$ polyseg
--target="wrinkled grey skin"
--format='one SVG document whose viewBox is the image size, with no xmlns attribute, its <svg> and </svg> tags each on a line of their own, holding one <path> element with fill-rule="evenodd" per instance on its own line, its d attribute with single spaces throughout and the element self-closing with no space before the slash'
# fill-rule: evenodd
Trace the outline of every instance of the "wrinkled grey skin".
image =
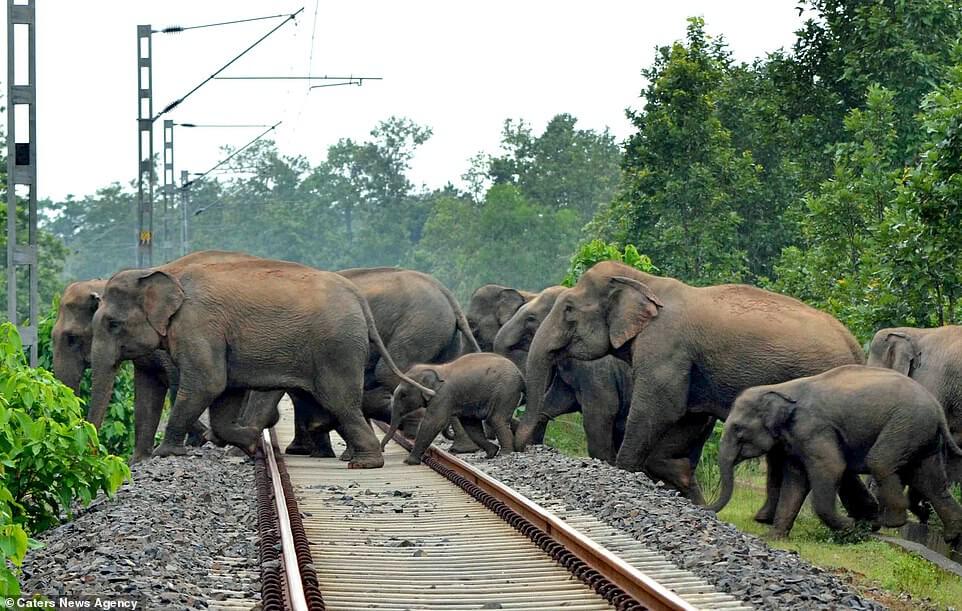
<svg viewBox="0 0 962 611">
<path fill-rule="evenodd" d="M 632 392 L 631 371 L 627 363 L 611 355 L 594 361 L 582 361 L 570 358 L 558 359 L 556 373 L 544 399 L 541 421 L 534 430 L 541 428 L 550 420 L 565 413 L 582 411 L 589 456 L 614 464 L 617 451 L 621 446 Z M 716 418 L 706 414 L 688 414 L 660 442 L 646 463 L 644 471 L 655 480 L 661 480 L 673 487 L 697 504 L 704 504 L 704 497 L 693 475 L 700 457 L 699 451 L 710 433 Z M 533 337 L 565 287 L 555 286 L 546 289 L 522 306 L 500 329 L 495 339 L 495 352 L 507 356 L 522 354 L 526 358 Z M 522 451 L 531 439 L 515 436 L 515 450 Z"/>
<path fill-rule="evenodd" d="M 480 351 L 463 311 L 453 294 L 432 276 L 416 271 L 391 267 L 346 269 L 336 272 L 353 282 L 367 299 L 380 335 L 399 368 L 405 370 L 418 363 L 442 363 L 450 361 L 464 353 Z M 373 350 L 365 369 L 363 412 L 366 417 L 389 422 L 391 417 L 390 404 L 392 393 L 400 381 L 377 351 Z M 325 455 L 330 443 L 328 432 L 336 427 L 336 420 L 323 413 L 306 414 L 295 402 L 296 435 L 286 452 Z M 412 436 L 417 432 L 418 418 L 410 418 L 404 424 L 405 432 Z M 469 451 L 477 450 L 463 432 L 456 442 Z M 303 432 L 307 421 L 313 424 L 312 444 Z M 350 448 L 342 458 L 348 459 L 351 453 Z"/>
<path fill-rule="evenodd" d="M 419 464 L 424 452 L 446 425 L 452 417 L 457 417 L 472 440 L 485 451 L 488 459 L 500 452 L 511 453 L 514 443 L 511 427 L 511 418 L 524 393 L 524 382 L 522 374 L 510 360 L 492 353 L 475 353 L 465 355 L 450 363 L 435 365 L 418 365 L 408 370 L 408 376 L 436 392 L 433 397 L 403 381 L 393 392 L 391 425 L 381 444 L 382 450 L 394 434 L 405 416 L 423 408 L 426 412 L 419 426 L 413 449 L 405 461 L 408 464 Z M 486 439 L 482 422 L 486 422 L 496 433 L 500 448 Z"/>
<path fill-rule="evenodd" d="M 643 467 L 659 441 L 688 413 L 706 413 L 723 420 L 739 392 L 752 386 L 774 383 L 819 373 L 843 364 L 863 363 L 862 349 L 848 330 L 834 318 L 789 297 L 743 285 L 728 285 L 694 288 L 674 279 L 647 274 L 617 262 L 607 261 L 595 265 L 582 276 L 577 285 L 561 294 L 533 339 L 527 362 L 528 408 L 516 433 L 523 438 L 540 418 L 543 399 L 561 359 L 594 360 L 611 354 L 632 364 L 633 390 L 625 437 L 615 464 L 633 472 Z M 769 463 L 766 505 L 756 515 L 757 521 L 772 522 L 777 511 L 795 515 L 797 498 L 781 506 L 778 502 L 782 478 L 802 477 L 799 470 L 784 466 L 780 450 L 775 450 L 766 457 Z M 872 497 L 864 487 L 859 492 L 862 502 Z"/>
<path fill-rule="evenodd" d="M 817 375 L 778 384 L 751 388 L 740 394 L 731 411 L 719 449 L 722 490 L 712 509 L 718 511 L 730 500 L 734 484 L 734 468 L 740 461 L 762 455 L 777 445 L 785 447 L 789 456 L 801 462 L 813 495 L 813 507 L 819 517 L 832 529 L 847 529 L 854 521 L 837 513 L 834 501 L 845 474 L 871 474 L 879 484 L 880 524 L 890 528 L 905 524 L 907 504 L 903 492 L 904 483 L 910 485 L 932 504 L 945 525 L 944 536 L 952 543 L 962 535 L 962 509 L 949 492 L 941 446 L 960 456 L 962 452 L 952 439 L 939 402 L 922 385 L 887 369 L 848 364 Z M 774 525 L 772 535 L 785 537 L 791 528 L 792 523 Z M 798 494 L 807 495 L 807 486 Z"/>
<path fill-rule="evenodd" d="M 236 422 L 246 390 L 284 390 L 309 397 L 336 415 L 348 442 L 356 448 L 353 467 L 374 468 L 384 465 L 376 438 L 361 414 L 363 375 L 370 341 L 379 349 L 386 362 L 401 376 L 378 335 L 368 304 L 354 284 L 339 275 L 288 262 L 258 259 L 189 265 L 177 276 L 160 268 L 117 272 L 109 281 L 93 322 L 94 337 L 92 355 L 94 386 L 91 410 L 103 410 L 111 392 L 117 365 L 124 359 L 138 358 L 163 347 L 180 371 L 180 383 L 163 442 L 154 452 L 155 457 L 185 453 L 179 442 L 187 426 L 210 404 L 211 426 L 217 437 L 252 454 L 261 432 L 258 427 Z"/>
<path fill-rule="evenodd" d="M 84 371 L 89 367 L 93 333 L 91 324 L 107 281 L 102 279 L 74 283 L 67 287 L 62 298 L 57 320 L 52 333 L 54 372 L 57 377 L 76 392 Z M 149 457 L 152 449 L 165 398 L 169 394 L 172 404 L 177 391 L 178 373 L 169 355 L 162 349 L 134 360 L 134 377 L 135 447 L 130 460 L 134 463 Z M 185 266 L 194 263 L 254 259 L 249 255 L 237 252 L 212 250 L 192 253 L 161 267 L 175 274 Z M 191 426 L 187 442 L 196 445 L 202 444 L 211 434 L 201 422 L 195 421 Z M 89 412 L 88 419 L 99 428 L 102 423 L 104 413 Z"/>
<path fill-rule="evenodd" d="M 937 398 L 943 407 L 948 425 L 956 443 L 962 445 L 962 326 L 951 325 L 931 329 L 907 327 L 880 329 L 875 335 L 869 347 L 868 365 L 893 369 L 916 380 Z M 946 467 L 950 482 L 962 482 L 962 459 L 951 455 L 947 459 Z M 918 502 L 918 495 L 910 490 L 910 508 L 925 523 L 928 518 L 928 508 Z"/>
<path fill-rule="evenodd" d="M 520 307 L 538 295 L 538 293 L 533 293 L 495 284 L 486 284 L 475 290 L 471 297 L 467 312 L 467 319 L 478 343 L 483 351 L 490 352 L 494 351 L 494 340 L 499 330 L 517 311 Z"/>
</svg>

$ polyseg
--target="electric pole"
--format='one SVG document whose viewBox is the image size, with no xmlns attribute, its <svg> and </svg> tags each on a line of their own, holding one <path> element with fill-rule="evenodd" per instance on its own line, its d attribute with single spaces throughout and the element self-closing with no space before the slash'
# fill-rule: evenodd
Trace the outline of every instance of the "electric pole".
<svg viewBox="0 0 962 611">
<path fill-rule="evenodd" d="M 35 0 L 27 0 L 25 4 L 7 0 L 8 27 L 7 112 L 7 181 L 7 313 L 10 321 L 18 326 L 23 346 L 29 346 L 30 366 L 37 366 L 38 277 L 37 185 L 36 88 L 36 23 Z M 17 186 L 26 186 L 28 211 L 26 244 L 19 244 L 17 234 Z M 21 318 L 17 302 L 17 266 L 27 267 L 29 288 L 26 325 L 21 325 Z M 16 70 L 18 55 L 25 53 L 28 57 L 26 75 Z M 28 124 L 20 127 L 17 123 L 18 117 Z"/>
<path fill-rule="evenodd" d="M 162 245 L 164 262 L 169 261 L 173 252 L 169 230 L 169 214 L 173 207 L 173 197 L 175 186 L 174 159 L 174 125 L 173 121 L 164 119 L 163 127 L 164 142 L 163 147 L 163 207 L 162 211 L 163 221 L 163 240 Z"/>
<path fill-rule="evenodd" d="M 180 206 L 182 222 L 181 233 L 181 256 L 188 254 L 190 250 L 188 231 L 188 207 L 189 197 L 188 172 L 185 170 L 181 170 L 181 182 L 180 193 L 181 197 Z"/>
<path fill-rule="evenodd" d="M 138 104 L 138 223 L 137 262 L 139 267 L 148 267 L 152 265 L 153 223 L 154 156 L 153 124 L 154 120 L 152 90 L 152 29 L 150 25 L 137 25 Z"/>
</svg>

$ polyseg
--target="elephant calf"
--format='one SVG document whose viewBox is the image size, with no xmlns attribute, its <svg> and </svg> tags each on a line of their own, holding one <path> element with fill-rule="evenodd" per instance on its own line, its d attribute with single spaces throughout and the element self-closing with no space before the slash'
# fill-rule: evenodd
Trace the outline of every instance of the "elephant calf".
<svg viewBox="0 0 962 611">
<path fill-rule="evenodd" d="M 850 528 L 852 520 L 837 513 L 834 501 L 844 474 L 870 474 L 879 482 L 880 520 L 883 526 L 896 527 L 906 523 L 906 504 L 902 480 L 928 500 L 943 521 L 945 539 L 954 543 L 962 534 L 962 508 L 949 493 L 941 445 L 960 456 L 962 451 L 951 438 L 940 403 L 920 384 L 892 370 L 848 364 L 817 375 L 773 385 L 758 386 L 744 391 L 736 400 L 726 424 L 719 452 L 722 483 L 720 498 L 711 508 L 717 512 L 729 502 L 733 488 L 734 467 L 740 460 L 760 456 L 778 445 L 803 466 L 813 494 L 813 507 L 818 516 L 832 529 Z M 792 527 L 790 522 L 783 532 L 772 532 L 783 536 Z M 808 489 L 799 492 L 803 498 Z"/>
<path fill-rule="evenodd" d="M 457 417 L 470 438 L 485 451 L 489 459 L 498 453 L 499 447 L 487 440 L 483 429 L 482 420 L 495 431 L 502 452 L 511 452 L 514 446 L 511 419 L 524 393 L 525 387 L 522 372 L 509 360 L 493 353 L 472 353 L 463 356 L 450 363 L 439 365 L 416 365 L 407 372 L 408 377 L 435 392 L 431 397 L 407 382 L 401 382 L 394 391 L 391 402 L 391 426 L 381 443 L 382 450 L 393 436 L 405 416 L 421 408 L 427 410 L 420 424 L 413 449 L 405 462 L 418 465 L 424 452 L 446 425 L 452 416 Z"/>
</svg>

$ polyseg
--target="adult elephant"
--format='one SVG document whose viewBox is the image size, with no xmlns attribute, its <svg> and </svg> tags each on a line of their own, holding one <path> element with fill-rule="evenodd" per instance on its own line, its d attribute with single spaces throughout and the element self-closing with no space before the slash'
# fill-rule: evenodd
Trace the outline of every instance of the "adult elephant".
<svg viewBox="0 0 962 611">
<path fill-rule="evenodd" d="M 494 340 L 499 330 L 517 311 L 520 307 L 539 294 L 495 284 L 486 284 L 475 290 L 470 299 L 467 314 L 467 319 L 478 343 L 483 351 L 490 352 L 494 350 Z"/>
<path fill-rule="evenodd" d="M 957 445 L 962 443 L 962 326 L 950 325 L 936 328 L 924 328 L 902 327 L 881 329 L 875 334 L 869 348 L 868 365 L 893 369 L 917 381 L 936 397 L 942 405 L 949 428 Z M 947 474 L 951 482 L 962 482 L 962 458 L 949 454 L 946 461 Z M 928 517 L 928 509 L 919 503 L 918 495 L 910 490 L 910 500 L 913 511 L 925 522 Z"/>
<path fill-rule="evenodd" d="M 544 399 L 539 421 L 529 437 L 515 439 L 516 449 L 521 450 L 541 433 L 549 420 L 566 413 L 581 411 L 589 456 L 613 463 L 624 438 L 626 420 L 632 392 L 631 370 L 628 364 L 613 356 L 605 356 L 592 362 L 561 357 L 556 364 L 556 373 Z M 715 418 L 707 414 L 687 414 L 659 443 L 645 465 L 644 471 L 654 480 L 660 480 L 673 487 L 697 504 L 704 504 L 704 498 L 693 474 L 700 458 L 700 449 L 713 428 Z M 533 338 L 565 287 L 554 286 L 546 289 L 522 306 L 499 330 L 494 343 L 495 351 L 506 356 L 527 355 Z"/>
<path fill-rule="evenodd" d="M 90 365 L 93 333 L 92 322 L 107 283 L 106 279 L 75 282 L 68 286 L 62 297 L 57 319 L 52 331 L 54 375 L 78 393 L 82 376 Z M 133 359 L 134 371 L 134 401 L 135 445 L 131 461 L 136 462 L 150 456 L 162 412 L 165 398 L 169 394 L 172 404 L 175 398 L 179 376 L 175 365 L 164 350 L 157 350 L 152 353 Z M 257 257 L 238 252 L 209 250 L 192 253 L 160 267 L 171 273 L 177 274 L 187 266 L 195 263 L 249 260 Z M 196 444 L 203 443 L 206 427 L 196 420 L 191 426 L 190 442 Z M 88 420 L 99 428 L 103 422 L 106 406 L 103 411 L 88 410 Z"/>
<path fill-rule="evenodd" d="M 662 438 L 689 413 L 702 413 L 725 419 L 737 394 L 748 387 L 771 384 L 818 373 L 845 364 L 862 364 L 863 352 L 852 334 L 834 318 L 791 298 L 745 285 L 726 285 L 696 288 L 674 279 L 646 274 L 621 263 L 608 261 L 597 264 L 583 275 L 576 286 L 560 295 L 532 341 L 527 367 L 529 407 L 516 433 L 523 438 L 531 432 L 543 409 L 543 398 L 562 358 L 593 360 L 612 354 L 632 364 L 633 391 L 624 440 L 615 464 L 630 471 L 641 470 Z M 793 498 L 778 502 L 782 476 L 805 477 L 798 465 L 786 463 L 780 453 L 768 454 L 768 499 L 755 518 L 763 522 L 793 520 L 803 499 Z M 851 486 L 859 496 L 849 508 L 868 508 L 870 494 L 858 483 Z"/>
<path fill-rule="evenodd" d="M 416 364 L 449 362 L 466 352 L 481 352 L 478 343 L 471 331 L 468 321 L 455 296 L 435 278 L 422 272 L 394 267 L 344 269 L 336 272 L 355 284 L 368 301 L 379 333 L 398 367 L 405 371 Z M 391 420 L 390 400 L 400 380 L 377 351 L 372 350 L 365 371 L 363 409 L 365 416 L 386 422 Z M 285 451 L 291 454 L 305 454 L 326 455 L 330 443 L 328 433 L 335 425 L 334 419 L 308 414 L 295 402 L 295 438 Z M 457 426 L 456 448 L 467 451 L 478 449 Z M 406 421 L 406 434 L 412 437 L 416 434 L 418 418 Z M 308 421 L 313 422 L 313 434 L 309 436 L 306 430 Z"/>
<path fill-rule="evenodd" d="M 143 357 L 163 347 L 181 372 L 177 396 L 168 422 L 164 441 L 154 452 L 155 457 L 185 453 L 180 443 L 187 426 L 210 404 L 212 430 L 220 439 L 253 453 L 261 429 L 235 422 L 245 390 L 288 390 L 307 397 L 335 414 L 347 439 L 356 450 L 351 466 L 370 469 L 384 465 L 378 442 L 362 415 L 363 377 L 370 342 L 374 344 L 397 376 L 406 379 L 394 364 L 377 331 L 370 308 L 358 288 L 342 276 L 289 262 L 256 259 L 188 265 L 179 275 L 160 268 L 117 272 L 107 283 L 102 303 L 94 317 L 92 410 L 102 413 L 111 394 L 117 367 L 122 360 Z"/>
</svg>

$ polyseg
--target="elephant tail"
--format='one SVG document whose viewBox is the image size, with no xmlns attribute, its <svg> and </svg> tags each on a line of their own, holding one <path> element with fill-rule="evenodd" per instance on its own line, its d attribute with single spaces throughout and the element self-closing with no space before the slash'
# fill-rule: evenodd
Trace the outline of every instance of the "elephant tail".
<svg viewBox="0 0 962 611">
<path fill-rule="evenodd" d="M 353 284 L 346 280 L 351 285 L 351 289 L 357 297 L 362 309 L 367 326 L 370 341 L 374 343 L 382 357 L 392 372 L 396 375 L 403 381 L 411 385 L 428 396 L 435 396 L 435 391 L 420 384 L 416 381 L 409 377 L 397 367 L 390 353 L 384 344 L 382 339 L 377 329 L 373 315 L 367 300 Z"/>
<path fill-rule="evenodd" d="M 957 456 L 962 456 L 962 448 L 959 447 L 955 441 L 953 436 L 949 428 L 946 420 L 943 416 L 940 420 L 940 430 L 945 442 L 945 444 L 951 453 Z"/>
<path fill-rule="evenodd" d="M 448 301 L 450 306 L 455 314 L 457 327 L 466 341 L 471 352 L 480 352 L 482 351 L 474 336 L 464 313 L 458 301 L 451 291 L 440 282 L 436 281 L 439 289 Z"/>
</svg>

